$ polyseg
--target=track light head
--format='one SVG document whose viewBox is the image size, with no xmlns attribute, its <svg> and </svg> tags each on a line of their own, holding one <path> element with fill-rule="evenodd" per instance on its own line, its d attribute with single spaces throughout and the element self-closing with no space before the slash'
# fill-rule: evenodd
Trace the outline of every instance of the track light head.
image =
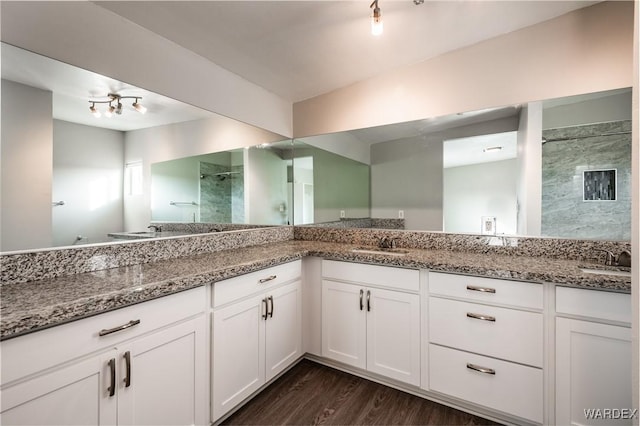
<svg viewBox="0 0 640 426">
<path fill-rule="evenodd" d="M 372 35 L 377 36 L 381 35 L 383 32 L 383 26 L 381 10 L 378 5 L 378 0 L 374 0 L 369 7 L 373 9 L 373 12 L 371 18 L 371 29 Z"/>
<path fill-rule="evenodd" d="M 94 114 L 94 117 L 99 118 L 101 115 L 100 111 L 95 108 L 95 103 L 91 103 L 93 104 L 90 107 L 90 111 L 93 116 Z"/>
<path fill-rule="evenodd" d="M 138 102 L 138 99 L 141 99 L 137 97 L 132 105 L 134 109 L 143 114 L 145 114 L 147 110 L 148 109 Z"/>
</svg>

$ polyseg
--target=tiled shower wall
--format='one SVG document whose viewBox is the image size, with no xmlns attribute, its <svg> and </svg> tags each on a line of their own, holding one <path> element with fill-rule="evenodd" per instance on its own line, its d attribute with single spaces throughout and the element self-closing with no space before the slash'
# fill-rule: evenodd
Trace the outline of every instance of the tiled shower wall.
<svg viewBox="0 0 640 426">
<path fill-rule="evenodd" d="M 555 129 L 543 130 L 543 137 L 548 141 L 543 144 L 542 153 L 542 235 L 581 239 L 630 240 L 631 218 L 631 121 L 626 120 Z M 583 201 L 583 171 L 603 169 L 617 169 L 617 199 L 613 201 Z"/>
<path fill-rule="evenodd" d="M 243 165 L 230 167 L 206 162 L 200 162 L 200 174 L 205 177 L 200 179 L 200 222 L 223 223 L 244 223 L 244 198 Z M 233 172 L 228 176 L 216 176 L 217 173 Z"/>
</svg>

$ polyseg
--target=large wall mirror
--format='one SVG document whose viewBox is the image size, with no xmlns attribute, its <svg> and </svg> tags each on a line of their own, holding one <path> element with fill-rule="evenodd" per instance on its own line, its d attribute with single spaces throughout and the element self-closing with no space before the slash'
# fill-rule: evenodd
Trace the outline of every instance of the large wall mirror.
<svg viewBox="0 0 640 426">
<path fill-rule="evenodd" d="M 2 224 L 1 252 L 105 242 L 124 237 L 170 236 L 180 232 L 154 234 L 147 228 L 151 222 L 205 222 L 223 225 L 272 226 L 292 223 L 291 166 L 290 153 L 291 141 L 281 136 L 88 71 L 77 68 L 3 43 L 1 47 L 2 59 Z M 117 113 L 117 103 L 99 103 L 110 99 L 109 93 L 121 95 L 122 112 Z M 144 115 L 133 108 L 134 101 L 147 109 Z M 226 230 L 222 225 L 208 230 Z M 108 118 L 110 105 L 116 108 Z"/>
<path fill-rule="evenodd" d="M 295 173 L 294 185 L 305 197 L 296 197 L 296 213 L 296 225 L 313 223 L 318 225 L 376 227 L 477 234 L 541 236 L 584 239 L 629 240 L 631 227 L 631 89 L 619 89 L 609 91 L 542 101 L 339 133 L 297 139 L 294 171 L 301 167 L 305 173 Z M 324 200 L 328 193 L 337 194 L 328 205 Z M 300 155 L 300 167 L 295 166 Z"/>
</svg>

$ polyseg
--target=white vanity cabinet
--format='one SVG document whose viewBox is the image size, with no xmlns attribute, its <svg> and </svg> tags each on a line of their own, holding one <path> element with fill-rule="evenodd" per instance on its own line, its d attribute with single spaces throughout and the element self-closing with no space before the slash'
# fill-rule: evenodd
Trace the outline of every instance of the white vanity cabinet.
<svg viewBox="0 0 640 426">
<path fill-rule="evenodd" d="M 302 356 L 302 333 L 301 261 L 296 261 L 215 283 L 213 287 L 212 342 L 212 421 L 217 420 L 252 394 Z"/>
<path fill-rule="evenodd" d="M 429 272 L 428 332 L 429 348 L 428 386 L 424 389 L 438 392 L 535 422 L 543 423 L 543 362 L 544 356 L 543 285 L 459 275 Z"/>
<path fill-rule="evenodd" d="M 556 424 L 570 425 L 632 424 L 632 420 L 625 410 L 632 409 L 632 384 L 631 380 L 632 360 L 631 331 L 629 324 L 631 320 L 631 296 L 627 294 L 572 288 L 556 287 L 556 341 L 555 364 Z"/>
<path fill-rule="evenodd" d="M 208 390 L 206 376 L 207 368 L 205 302 L 205 289 L 202 287 L 12 339 L 2 342 L 2 404 L 0 422 L 4 425 L 37 424 L 71 424 L 94 425 L 109 424 L 140 425 L 181 424 L 206 424 Z"/>
<path fill-rule="evenodd" d="M 322 267 L 322 356 L 334 360 L 416 386 L 420 386 L 420 319 L 419 272 L 416 270 L 323 260 Z"/>
</svg>

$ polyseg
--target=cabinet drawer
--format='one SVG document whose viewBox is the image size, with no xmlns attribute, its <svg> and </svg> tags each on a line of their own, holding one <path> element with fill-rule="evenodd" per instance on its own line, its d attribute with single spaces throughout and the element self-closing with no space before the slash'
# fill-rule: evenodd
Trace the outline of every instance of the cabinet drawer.
<svg viewBox="0 0 640 426">
<path fill-rule="evenodd" d="M 204 312 L 206 305 L 206 291 L 204 286 L 98 315 L 0 342 L 3 360 L 1 364 L 3 384 L 25 376 L 89 354 L 182 320 Z M 104 336 L 99 336 L 100 331 L 117 328 L 139 320 L 139 323 Z"/>
<path fill-rule="evenodd" d="M 452 274 L 429 272 L 429 294 L 434 294 L 490 303 L 502 304 L 534 309 L 543 309 L 543 285 L 530 283 Z"/>
<path fill-rule="evenodd" d="M 541 369 L 529 367 L 431 344 L 429 344 L 429 389 L 507 413 L 540 423 L 543 421 L 543 374 Z"/>
<path fill-rule="evenodd" d="M 301 277 L 301 260 L 295 261 L 253 272 L 218 282 L 214 283 L 212 295 L 212 306 L 217 307 L 228 303 L 257 293 L 280 284 L 292 281 Z"/>
<path fill-rule="evenodd" d="M 363 264 L 352 263 L 336 261 L 323 260 L 322 267 L 322 277 L 341 281 L 354 282 L 367 285 L 382 286 L 394 289 L 413 291 L 419 291 L 419 271 L 415 270 L 393 267 Z"/>
<path fill-rule="evenodd" d="M 429 297 L 429 338 L 430 342 L 538 367 L 542 367 L 543 357 L 543 321 L 542 314 L 492 306 L 471 303 L 435 297 Z"/>
<path fill-rule="evenodd" d="M 556 287 L 556 312 L 559 314 L 566 314 L 583 316 L 606 320 L 617 321 L 631 323 L 632 314 L 631 309 L 631 298 L 630 294 L 562 287 Z"/>
</svg>

